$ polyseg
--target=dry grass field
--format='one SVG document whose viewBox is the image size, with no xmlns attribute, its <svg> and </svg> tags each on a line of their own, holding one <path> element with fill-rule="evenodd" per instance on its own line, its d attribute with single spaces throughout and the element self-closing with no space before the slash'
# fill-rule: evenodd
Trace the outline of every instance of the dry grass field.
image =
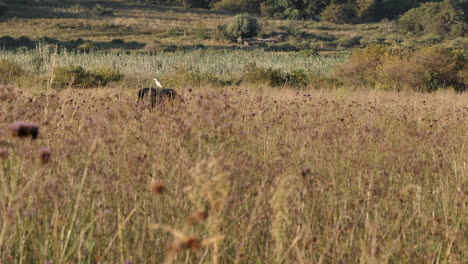
<svg viewBox="0 0 468 264">
<path fill-rule="evenodd" d="M 378 92 L 351 92 L 346 90 L 297 92 L 289 89 L 252 89 L 248 86 L 235 86 L 220 90 L 202 89 L 179 89 L 187 102 L 153 109 L 135 105 L 135 91 L 117 89 L 65 90 L 33 97 L 29 91 L 19 89 L 13 100 L 4 95 L 0 105 L 0 209 L 0 263 L 467 263 L 466 220 L 468 161 L 468 95 L 446 91 L 430 94 Z M 40 127 L 38 139 L 13 137 L 10 125 L 17 121 L 36 122 Z"/>
<path fill-rule="evenodd" d="M 401 34 L 392 22 L 346 25 L 309 21 L 290 21 L 257 17 L 262 29 L 260 36 L 286 35 L 285 43 L 245 47 L 219 36 L 221 27 L 235 16 L 225 12 L 108 0 L 104 1 L 84 0 L 80 1 L 11 0 L 0 24 L 0 264 L 118 263 L 123 264 L 154 263 L 264 263 L 335 264 L 348 263 L 381 264 L 432 263 L 463 264 L 468 262 L 468 147 L 467 38 L 444 39 L 440 36 Z M 165 87 L 176 89 L 186 101 L 164 104 L 154 108 L 136 104 L 138 89 L 152 85 L 152 78 L 158 78 Z M 418 48 L 435 44 L 456 49 L 449 52 L 444 49 Z M 368 44 L 368 50 L 350 52 Z"/>
</svg>

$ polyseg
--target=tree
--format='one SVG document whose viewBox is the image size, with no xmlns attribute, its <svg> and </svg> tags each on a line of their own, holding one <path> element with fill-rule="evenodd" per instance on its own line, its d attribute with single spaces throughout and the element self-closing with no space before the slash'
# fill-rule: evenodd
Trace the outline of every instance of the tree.
<svg viewBox="0 0 468 264">
<path fill-rule="evenodd" d="M 464 16 L 462 11 L 450 0 L 446 0 L 442 2 L 424 3 L 419 7 L 410 10 L 400 17 L 398 24 L 401 31 L 411 32 L 418 34 L 432 33 L 436 34 L 454 36 L 464 36 L 466 31 L 466 23 L 464 23 Z"/>
<path fill-rule="evenodd" d="M 216 3 L 212 6 L 216 9 L 229 11 L 234 12 L 255 12 L 259 11 L 261 2 L 263 2 L 263 0 L 222 0 Z"/>
<path fill-rule="evenodd" d="M 355 23 L 359 20 L 358 19 L 355 7 L 353 5 L 349 4 L 330 4 L 322 13 L 322 20 L 338 24 L 348 24 Z"/>
<path fill-rule="evenodd" d="M 4 1 L 0 1 L 0 15 L 1 15 L 8 9 L 6 3 Z"/>
</svg>

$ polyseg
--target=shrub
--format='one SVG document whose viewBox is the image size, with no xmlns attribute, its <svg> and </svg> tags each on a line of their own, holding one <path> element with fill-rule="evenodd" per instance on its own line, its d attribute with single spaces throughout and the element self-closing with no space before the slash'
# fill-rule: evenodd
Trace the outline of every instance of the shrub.
<svg viewBox="0 0 468 264">
<path fill-rule="evenodd" d="M 24 73 L 24 72 L 21 66 L 15 62 L 6 59 L 2 59 L 1 61 L 0 59 L 0 83 L 8 83 L 14 80 L 18 77 Z"/>
<path fill-rule="evenodd" d="M 458 77 L 459 81 L 462 86 L 460 90 L 468 90 L 468 65 L 465 65 L 463 69 L 460 70 L 457 77 Z"/>
<path fill-rule="evenodd" d="M 208 39 L 209 39 L 208 29 L 204 24 L 200 22 L 192 29 L 192 35 L 196 37 L 198 39 L 203 39 L 201 40 Z"/>
<path fill-rule="evenodd" d="M 337 69 L 337 76 L 341 77 L 346 83 L 359 86 L 360 85 L 375 86 L 387 90 L 391 89 L 396 90 L 409 89 L 430 92 L 442 88 L 453 87 L 458 91 L 466 90 L 465 78 L 466 74 L 465 71 L 468 60 L 468 56 L 465 51 L 450 50 L 433 47 L 424 48 L 411 52 L 407 50 L 396 49 L 379 45 L 371 45 L 364 49 L 355 51 L 349 61 L 341 65 Z"/>
<path fill-rule="evenodd" d="M 410 61 L 414 64 L 418 64 L 420 71 L 415 73 L 420 81 L 419 87 L 426 91 L 433 91 L 445 87 L 452 86 L 458 90 L 463 89 L 459 79 L 456 77 L 459 75 L 459 71 L 466 67 L 467 61 L 463 54 L 456 51 L 431 47 L 418 50 L 412 54 Z"/>
<path fill-rule="evenodd" d="M 227 25 L 217 25 L 216 30 L 214 35 L 214 39 L 219 41 L 220 40 L 228 40 L 229 38 L 229 37 L 226 32 Z"/>
<path fill-rule="evenodd" d="M 163 48 L 163 51 L 166 52 L 175 52 L 180 48 L 176 45 L 173 44 L 169 45 L 168 45 Z"/>
<path fill-rule="evenodd" d="M 357 15 L 360 19 L 361 21 L 365 21 L 367 22 L 372 21 L 375 19 L 375 15 L 376 11 L 378 5 L 377 0 L 357 0 L 357 5 L 356 9 Z"/>
<path fill-rule="evenodd" d="M 53 75 L 53 79 L 51 85 L 56 88 L 77 87 L 83 87 L 84 84 L 88 82 L 89 74 L 82 66 L 69 66 L 67 67 L 60 67 L 55 69 Z"/>
<path fill-rule="evenodd" d="M 284 85 L 286 82 L 286 77 L 282 74 L 280 70 L 269 68 L 262 68 L 257 66 L 256 63 L 249 63 L 244 66 L 244 73 L 241 79 L 244 81 L 251 83 L 265 83 L 273 87 Z"/>
<path fill-rule="evenodd" d="M 435 3 L 426 3 L 417 8 L 412 9 L 401 16 L 398 22 L 398 27 L 405 32 L 411 32 L 417 34 L 431 33 L 438 34 L 445 36 L 464 36 L 466 31 L 466 24 L 464 21 L 463 12 L 455 7 L 452 2 L 446 0 L 446 1 Z"/>
<path fill-rule="evenodd" d="M 322 13 L 322 20 L 324 21 L 331 22 L 337 24 L 348 24 L 357 22 L 357 14 L 355 9 L 352 5 L 346 4 L 330 4 Z"/>
<path fill-rule="evenodd" d="M 193 8 L 209 8 L 211 3 L 211 0 L 180 0 L 180 1 L 184 7 Z"/>
<path fill-rule="evenodd" d="M 397 90 L 410 89 L 414 88 L 418 86 L 420 82 L 417 76 L 420 71 L 421 73 L 421 66 L 416 63 L 407 59 L 393 57 L 383 61 L 381 65 L 376 69 L 377 77 L 375 80 L 378 87 L 385 90 Z"/>
<path fill-rule="evenodd" d="M 303 70 L 294 70 L 292 71 L 286 75 L 285 79 L 287 84 L 294 87 L 299 88 L 304 88 L 306 87 L 308 83 L 308 79 L 307 76 Z"/>
<path fill-rule="evenodd" d="M 111 82 L 120 80 L 122 76 L 118 70 L 105 66 L 100 67 L 92 71 L 88 71 L 80 66 L 68 66 L 64 67 L 60 67 L 55 69 L 53 74 L 52 87 L 57 88 L 65 88 L 69 87 L 80 88 L 88 88 L 104 86 Z"/>
<path fill-rule="evenodd" d="M 338 66 L 336 71 L 337 75 L 345 80 L 349 84 L 357 86 L 362 85 L 375 85 L 376 76 L 375 69 L 380 65 L 382 61 L 384 56 L 389 52 L 387 47 L 382 45 L 376 44 L 372 44 L 363 49 L 361 49 L 354 51 L 349 61 L 345 62 L 345 63 Z"/>
<path fill-rule="evenodd" d="M 115 82 L 119 81 L 122 77 L 122 75 L 119 70 L 113 67 L 105 66 L 101 66 L 97 68 L 90 72 L 90 76 L 94 76 L 94 79 L 97 81 L 98 85 L 96 86 L 104 86 L 108 84 L 108 83 Z"/>
<path fill-rule="evenodd" d="M 231 12 L 241 12 L 254 11 L 259 10 L 261 1 L 257 0 L 222 0 L 220 1 L 215 3 L 214 6 L 215 9 L 228 11 Z"/>
<path fill-rule="evenodd" d="M 244 38 L 248 38 L 253 37 L 258 35 L 258 32 L 262 29 L 258 23 L 257 19 L 254 18 L 245 13 L 244 14 L 240 14 L 234 17 L 228 24 L 226 28 L 226 34 L 233 40 L 234 40 L 240 37 Z"/>
<path fill-rule="evenodd" d="M 374 20 L 381 20 L 385 18 L 394 19 L 408 11 L 414 8 L 418 7 L 420 1 L 416 0 L 389 0 L 385 1 L 378 1 L 374 11 Z"/>
</svg>

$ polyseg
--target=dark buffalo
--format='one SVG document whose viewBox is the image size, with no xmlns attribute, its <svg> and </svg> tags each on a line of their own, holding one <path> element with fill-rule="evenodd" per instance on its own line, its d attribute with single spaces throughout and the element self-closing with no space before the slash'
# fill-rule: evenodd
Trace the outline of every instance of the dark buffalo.
<svg viewBox="0 0 468 264">
<path fill-rule="evenodd" d="M 144 99 L 148 94 L 151 103 L 151 107 L 154 107 L 159 104 L 166 101 L 175 101 L 173 100 L 178 99 L 182 100 L 175 90 L 171 89 L 149 88 L 144 88 L 138 91 L 138 103 Z"/>
</svg>

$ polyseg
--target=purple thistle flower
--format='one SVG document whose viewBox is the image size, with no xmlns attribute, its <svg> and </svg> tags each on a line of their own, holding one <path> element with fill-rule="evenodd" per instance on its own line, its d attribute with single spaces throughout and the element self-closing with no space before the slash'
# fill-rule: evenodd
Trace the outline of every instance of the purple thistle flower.
<svg viewBox="0 0 468 264">
<path fill-rule="evenodd" d="M 10 125 L 11 133 L 12 131 L 12 136 L 19 137 L 26 137 L 31 136 L 32 139 L 36 139 L 38 137 L 39 131 L 39 125 L 34 123 L 27 123 L 20 121 L 14 123 Z"/>
</svg>

